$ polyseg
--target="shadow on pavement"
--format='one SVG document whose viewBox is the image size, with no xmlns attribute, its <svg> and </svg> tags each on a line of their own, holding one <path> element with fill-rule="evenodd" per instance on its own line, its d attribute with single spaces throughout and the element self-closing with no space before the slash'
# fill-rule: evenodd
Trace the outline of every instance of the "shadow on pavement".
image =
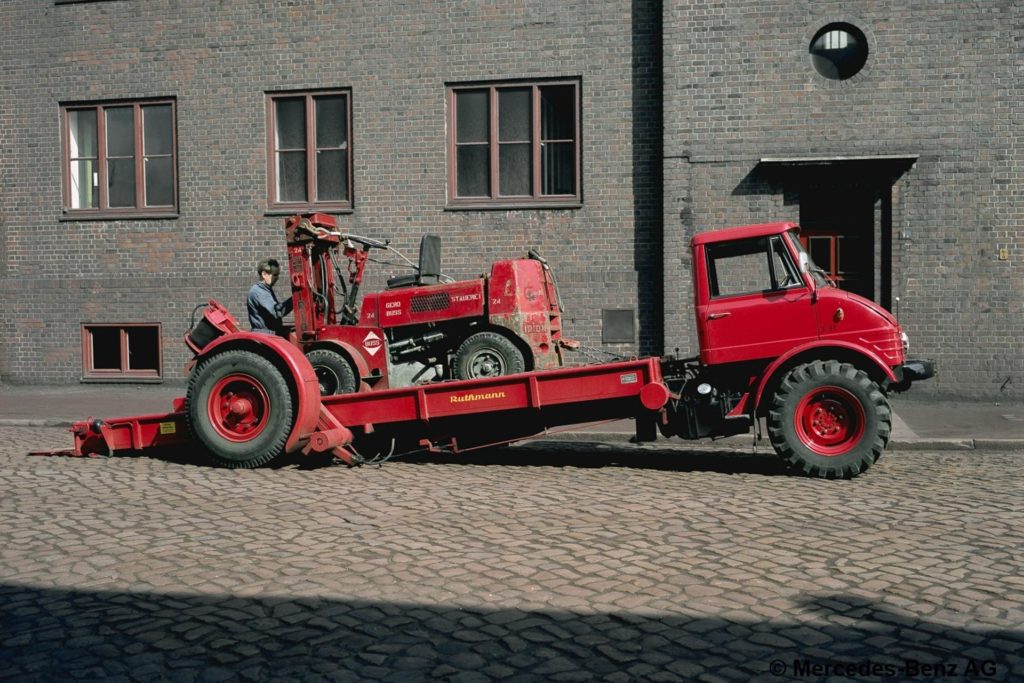
<svg viewBox="0 0 1024 683">
<path fill-rule="evenodd" d="M 1024 676 L 1024 632 L 1019 630 L 959 629 L 894 612 L 878 603 L 842 595 L 809 597 L 795 608 L 814 622 L 785 618 L 753 620 L 692 616 L 683 613 L 661 616 L 620 613 L 582 613 L 512 609 L 464 608 L 327 599 L 249 598 L 46 589 L 0 585 L 0 679 L 13 681 L 90 680 L 318 680 L 587 681 L 612 676 L 609 680 L 691 680 L 708 672 L 730 680 L 821 680 L 821 666 L 889 666 L 905 668 L 881 679 L 936 679 L 913 674 L 906 666 L 957 667 L 941 680 L 1010 680 Z M 854 674 L 848 679 L 878 678 Z M 979 673 L 970 676 L 971 662 Z"/>
<path fill-rule="evenodd" d="M 575 441 L 571 443 L 552 441 L 537 441 L 513 447 L 488 448 L 456 454 L 418 452 L 396 456 L 395 461 L 419 464 L 442 464 L 486 466 L 603 468 L 613 467 L 682 472 L 711 472 L 727 474 L 754 474 L 768 476 L 787 476 L 792 473 L 770 448 L 761 449 L 757 453 L 722 450 L 690 450 L 612 445 L 600 442 Z M 204 467 L 214 467 L 200 448 L 186 449 L 179 446 L 152 449 L 141 452 L 119 454 L 113 457 L 146 457 L 177 464 Z M 294 467 L 301 469 L 316 469 L 335 465 L 329 456 L 293 454 L 279 458 L 266 467 L 276 469 Z"/>
<path fill-rule="evenodd" d="M 790 471 L 770 448 L 762 449 L 757 453 L 720 450 L 707 451 L 612 445 L 600 442 L 575 441 L 570 444 L 554 441 L 535 441 L 510 448 L 493 448 L 456 454 L 419 454 L 401 457 L 405 462 L 532 467 L 536 466 L 591 468 L 615 467 L 684 472 L 698 471 L 731 474 L 757 474 L 770 476 L 789 475 Z"/>
</svg>

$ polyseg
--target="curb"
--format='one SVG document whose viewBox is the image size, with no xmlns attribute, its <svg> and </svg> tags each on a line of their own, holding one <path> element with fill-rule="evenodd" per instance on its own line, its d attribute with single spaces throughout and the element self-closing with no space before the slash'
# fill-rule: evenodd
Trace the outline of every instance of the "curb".
<svg viewBox="0 0 1024 683">
<path fill-rule="evenodd" d="M 890 441 L 886 450 L 898 451 L 919 450 L 953 451 L 974 450 L 982 450 L 975 447 L 976 439 L 961 439 L 917 438 L 919 439 L 901 440 Z"/>
<path fill-rule="evenodd" d="M 1024 439 L 956 438 L 922 438 L 893 440 L 888 443 L 886 450 L 893 451 L 1002 451 L 1007 452 L 1024 451 Z M 532 436 L 532 441 L 593 441 L 603 443 L 632 444 L 633 434 L 621 432 L 583 432 L 579 431 Z M 669 443 L 676 445 L 687 443 L 704 447 L 738 449 L 750 449 L 753 445 L 753 438 L 747 434 L 716 439 L 683 440 L 675 439 L 669 440 L 659 437 L 659 441 L 652 444 Z M 772 448 L 766 438 L 757 443 L 758 448 Z"/>
<path fill-rule="evenodd" d="M 19 418 L 2 418 L 0 421 L 0 427 L 59 427 L 70 428 L 75 421 L 63 419 L 41 419 Z"/>
<path fill-rule="evenodd" d="M 1015 451 L 1024 451 L 1024 440 L 1018 439 L 973 439 L 975 449 L 980 450 Z"/>
</svg>

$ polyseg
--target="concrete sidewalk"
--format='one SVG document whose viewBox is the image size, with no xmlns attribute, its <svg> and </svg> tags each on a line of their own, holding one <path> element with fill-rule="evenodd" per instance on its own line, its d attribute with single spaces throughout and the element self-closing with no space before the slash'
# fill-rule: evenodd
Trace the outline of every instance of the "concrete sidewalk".
<svg viewBox="0 0 1024 683">
<path fill-rule="evenodd" d="M 933 401 L 907 395 L 895 395 L 890 398 L 895 415 L 890 447 L 895 449 L 1000 450 L 1024 450 L 1024 403 Z M 66 427 L 75 421 L 91 417 L 109 418 L 170 412 L 173 398 L 185 395 L 185 386 L 151 385 L 82 384 L 64 386 L 33 386 L 0 384 L 0 426 Z M 556 438 L 577 438 L 594 440 L 625 441 L 633 434 L 633 421 L 624 420 L 609 423 L 584 425 Z M 717 442 L 723 445 L 749 447 L 751 436 L 740 436 Z"/>
</svg>

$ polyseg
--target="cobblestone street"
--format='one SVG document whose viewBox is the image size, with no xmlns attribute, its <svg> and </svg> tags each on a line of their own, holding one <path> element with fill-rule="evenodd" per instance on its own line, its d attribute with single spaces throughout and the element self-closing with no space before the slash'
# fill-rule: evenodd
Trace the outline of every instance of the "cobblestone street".
<svg viewBox="0 0 1024 683">
<path fill-rule="evenodd" d="M 26 458 L 27 451 L 68 446 L 71 437 L 61 429 L 2 427 L 0 431 L 0 680 L 284 680 L 486 681 L 1021 680 L 1024 676 L 1024 481 L 1020 454 L 981 452 L 889 452 L 867 473 L 852 481 L 821 481 L 785 476 L 772 455 L 696 449 L 680 441 L 641 448 L 593 443 L 540 443 L 484 455 L 395 461 L 378 468 L 222 470 L 191 463 L 181 451 L 158 458 Z"/>
</svg>

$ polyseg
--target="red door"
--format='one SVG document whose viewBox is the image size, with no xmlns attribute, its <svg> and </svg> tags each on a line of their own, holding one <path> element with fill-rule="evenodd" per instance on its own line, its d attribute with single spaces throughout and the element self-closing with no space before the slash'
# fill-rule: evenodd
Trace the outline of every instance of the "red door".
<svg viewBox="0 0 1024 683">
<path fill-rule="evenodd" d="M 702 360 L 709 364 L 727 363 L 775 357 L 800 344 L 816 339 L 818 330 L 810 292 L 800 275 L 792 256 L 779 235 L 706 245 L 710 300 L 698 312 L 702 329 Z"/>
</svg>

